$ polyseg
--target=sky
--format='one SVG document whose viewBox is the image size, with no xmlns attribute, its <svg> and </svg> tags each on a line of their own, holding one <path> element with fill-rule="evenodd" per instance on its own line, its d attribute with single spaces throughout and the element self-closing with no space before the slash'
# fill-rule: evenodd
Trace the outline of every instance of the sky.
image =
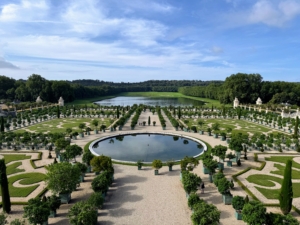
<svg viewBox="0 0 300 225">
<path fill-rule="evenodd" d="M 26 79 L 32 74 L 38 74 L 49 80 L 97 79 L 106 81 L 123 82 L 134 82 L 150 80 L 223 80 L 232 74 L 240 73 L 258 73 L 266 80 L 273 81 L 278 80 L 296 82 L 300 82 L 300 0 L 191 0 L 185 1 L 169 0 L 32 0 L 0 0 L 0 74 L 17 79 Z"/>
</svg>

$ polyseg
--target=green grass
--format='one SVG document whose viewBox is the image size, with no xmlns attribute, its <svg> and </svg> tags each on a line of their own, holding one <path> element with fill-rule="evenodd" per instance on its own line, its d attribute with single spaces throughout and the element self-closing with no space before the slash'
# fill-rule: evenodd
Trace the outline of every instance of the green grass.
<svg viewBox="0 0 300 225">
<path fill-rule="evenodd" d="M 279 164 L 274 164 L 274 167 L 278 169 L 277 171 L 271 171 L 272 174 L 275 174 L 283 176 L 284 174 L 284 172 L 285 166 L 283 166 Z M 293 168 L 292 173 L 292 179 L 300 179 L 300 171 L 294 170 Z"/>
<path fill-rule="evenodd" d="M 22 166 L 22 162 L 16 162 L 6 167 L 6 174 L 9 175 L 16 173 L 22 172 L 26 171 L 24 169 L 20 169 L 16 168 L 20 166 L 21 164 Z"/>
<path fill-rule="evenodd" d="M 292 160 L 292 167 L 300 169 L 300 164 L 297 163 L 293 161 L 293 158 L 296 156 L 272 156 L 268 158 L 265 158 L 266 161 L 270 161 L 275 162 L 287 164 L 286 163 L 287 160 Z"/>
<path fill-rule="evenodd" d="M 20 180 L 20 184 L 25 185 L 38 183 L 39 182 L 45 180 L 46 175 L 41 173 L 24 173 L 26 174 L 21 174 L 14 176 L 8 178 L 9 186 L 9 192 L 11 197 L 26 197 L 36 189 L 39 185 L 35 185 L 27 187 L 15 187 L 14 188 L 13 183 Z"/>
<path fill-rule="evenodd" d="M 278 196 L 280 192 L 280 189 L 271 189 L 273 190 L 258 187 L 254 187 L 259 191 L 268 199 L 278 199 Z M 293 183 L 293 198 L 297 198 L 300 197 L 300 183 Z"/>
<path fill-rule="evenodd" d="M 259 174 L 255 174 L 248 176 L 246 179 L 248 182 L 263 186 L 268 187 L 274 187 L 275 185 L 272 181 L 279 183 L 281 186 L 282 180 L 283 179 L 276 177 L 267 175 Z"/>
<path fill-rule="evenodd" d="M 4 159 L 5 159 L 5 163 L 8 164 L 9 162 L 22 160 L 26 159 L 30 159 L 31 157 L 32 156 L 27 156 L 23 154 L 0 154 L 3 155 Z"/>
<path fill-rule="evenodd" d="M 71 128 L 74 131 L 80 132 L 81 131 L 78 127 L 80 123 L 89 123 L 91 124 L 87 125 L 93 129 L 94 128 L 91 122 L 95 119 L 99 121 L 99 124 L 104 124 L 108 127 L 111 123 L 110 122 L 111 118 L 103 118 L 105 120 L 102 120 L 102 118 L 60 118 L 62 119 L 54 119 L 50 121 L 47 121 L 32 125 L 32 126 L 27 127 L 25 128 L 31 130 L 29 131 L 38 132 L 43 132 L 41 133 L 50 132 L 65 132 L 67 128 Z M 25 130 L 24 129 L 20 129 L 15 132 L 24 132 Z M 56 126 L 60 126 L 59 128 Z"/>
<path fill-rule="evenodd" d="M 241 133 L 245 134 L 252 133 L 257 133 L 268 132 L 272 130 L 268 128 L 258 124 L 254 124 L 243 120 L 233 119 L 221 119 L 215 118 L 217 119 L 206 119 L 204 120 L 205 124 L 203 125 L 201 129 L 205 131 L 208 130 L 206 129 L 212 125 L 210 124 L 219 123 L 220 125 L 220 131 L 221 133 L 224 129 L 225 133 L 227 128 L 231 128 L 232 129 L 232 133 Z M 183 121 L 188 120 L 187 126 L 193 126 L 191 125 L 197 126 L 197 129 L 200 130 L 200 126 L 198 124 L 199 119 L 195 121 L 193 119 L 185 118 L 184 117 Z"/>
<path fill-rule="evenodd" d="M 177 92 L 125 92 L 116 95 L 108 96 L 101 96 L 93 98 L 89 98 L 77 100 L 74 101 L 66 104 L 67 105 L 82 105 L 86 104 L 89 105 L 93 105 L 93 102 L 98 101 L 105 99 L 121 96 L 136 97 L 167 97 L 165 98 L 172 97 L 180 97 L 192 99 L 201 101 L 205 102 L 207 107 L 211 107 L 212 105 L 215 107 L 220 107 L 221 105 L 219 101 L 206 98 L 201 98 L 197 97 L 187 96 Z"/>
</svg>

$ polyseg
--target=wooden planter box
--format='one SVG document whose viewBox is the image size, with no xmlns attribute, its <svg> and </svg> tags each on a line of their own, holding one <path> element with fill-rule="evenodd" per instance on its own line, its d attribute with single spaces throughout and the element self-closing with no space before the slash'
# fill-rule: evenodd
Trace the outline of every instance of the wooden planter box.
<svg viewBox="0 0 300 225">
<path fill-rule="evenodd" d="M 218 166 L 219 171 L 220 170 L 224 170 L 224 163 L 220 163 L 219 161 Z"/>
<path fill-rule="evenodd" d="M 169 171 L 172 171 L 172 166 L 167 166 L 169 167 Z"/>
<path fill-rule="evenodd" d="M 227 205 L 231 205 L 233 196 L 231 195 L 222 195 L 223 201 L 224 204 Z"/>
<path fill-rule="evenodd" d="M 242 213 L 235 211 L 235 218 L 238 220 L 242 220 Z"/>
<path fill-rule="evenodd" d="M 227 166 L 232 167 L 232 161 L 227 161 Z"/>
<path fill-rule="evenodd" d="M 159 171 L 158 170 L 154 170 L 154 174 L 157 175 L 159 175 Z"/>
<path fill-rule="evenodd" d="M 62 205 L 64 203 L 68 204 L 71 199 L 71 193 L 60 193 L 59 195 Z"/>
<path fill-rule="evenodd" d="M 203 168 L 203 173 L 205 174 L 209 174 L 210 172 L 208 168 L 204 167 Z"/>
<path fill-rule="evenodd" d="M 200 129 L 199 134 L 203 135 L 204 133 L 205 132 L 201 130 Z"/>
<path fill-rule="evenodd" d="M 50 210 L 50 213 L 49 218 L 53 218 L 56 217 L 56 210 L 54 211 Z"/>
</svg>

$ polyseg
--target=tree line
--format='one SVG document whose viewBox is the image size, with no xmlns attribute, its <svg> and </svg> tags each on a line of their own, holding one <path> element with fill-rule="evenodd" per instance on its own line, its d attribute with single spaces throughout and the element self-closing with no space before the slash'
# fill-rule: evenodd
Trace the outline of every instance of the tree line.
<svg viewBox="0 0 300 225">
<path fill-rule="evenodd" d="M 277 81 L 273 82 L 267 81 L 263 81 L 261 74 L 250 74 L 238 73 L 230 76 L 226 78 L 224 83 L 211 83 L 206 86 L 181 87 L 178 91 L 184 95 L 207 98 L 218 100 L 224 104 L 232 103 L 236 97 L 239 99 L 240 103 L 247 104 L 254 104 L 259 96 L 262 99 L 263 103 L 277 104 L 286 103 L 293 105 L 300 105 L 300 83 L 292 82 Z"/>
<path fill-rule="evenodd" d="M 216 82 L 223 83 L 220 81 L 211 81 L 189 80 L 152 80 L 141 82 L 130 83 L 120 82 L 109 82 L 89 79 L 83 80 L 66 81 L 62 80 L 48 80 L 37 74 L 33 74 L 26 80 L 17 80 L 4 76 L 0 76 L 0 99 L 13 101 L 13 100 L 17 99 L 21 101 L 35 101 L 39 95 L 43 101 L 52 102 L 57 102 L 60 96 L 62 96 L 66 102 L 70 102 L 76 99 L 90 98 L 94 97 L 112 95 L 118 94 L 122 92 L 146 92 L 150 91 L 163 92 L 177 92 L 179 87 L 184 86 L 205 86 L 212 82 Z"/>
</svg>

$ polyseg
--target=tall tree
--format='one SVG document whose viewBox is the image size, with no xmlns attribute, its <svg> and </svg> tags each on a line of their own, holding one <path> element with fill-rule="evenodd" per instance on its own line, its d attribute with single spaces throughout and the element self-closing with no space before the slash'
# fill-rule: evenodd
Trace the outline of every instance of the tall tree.
<svg viewBox="0 0 300 225">
<path fill-rule="evenodd" d="M 0 132 L 2 132 L 3 134 L 4 130 L 4 120 L 3 116 L 1 116 L 0 127 Z"/>
<path fill-rule="evenodd" d="M 298 115 L 296 118 L 294 132 L 294 138 L 297 138 L 298 136 L 299 124 L 299 120 Z"/>
<path fill-rule="evenodd" d="M 2 201 L 3 211 L 7 213 L 9 213 L 11 210 L 11 205 L 9 191 L 8 186 L 8 182 L 7 178 L 6 169 L 5 161 L 4 159 L 0 159 L 0 181 L 1 187 Z"/>
<path fill-rule="evenodd" d="M 285 166 L 284 176 L 279 197 L 280 208 L 283 214 L 286 215 L 291 211 L 293 198 L 292 179 L 292 162 L 291 160 L 287 160 L 286 167 Z"/>
</svg>

